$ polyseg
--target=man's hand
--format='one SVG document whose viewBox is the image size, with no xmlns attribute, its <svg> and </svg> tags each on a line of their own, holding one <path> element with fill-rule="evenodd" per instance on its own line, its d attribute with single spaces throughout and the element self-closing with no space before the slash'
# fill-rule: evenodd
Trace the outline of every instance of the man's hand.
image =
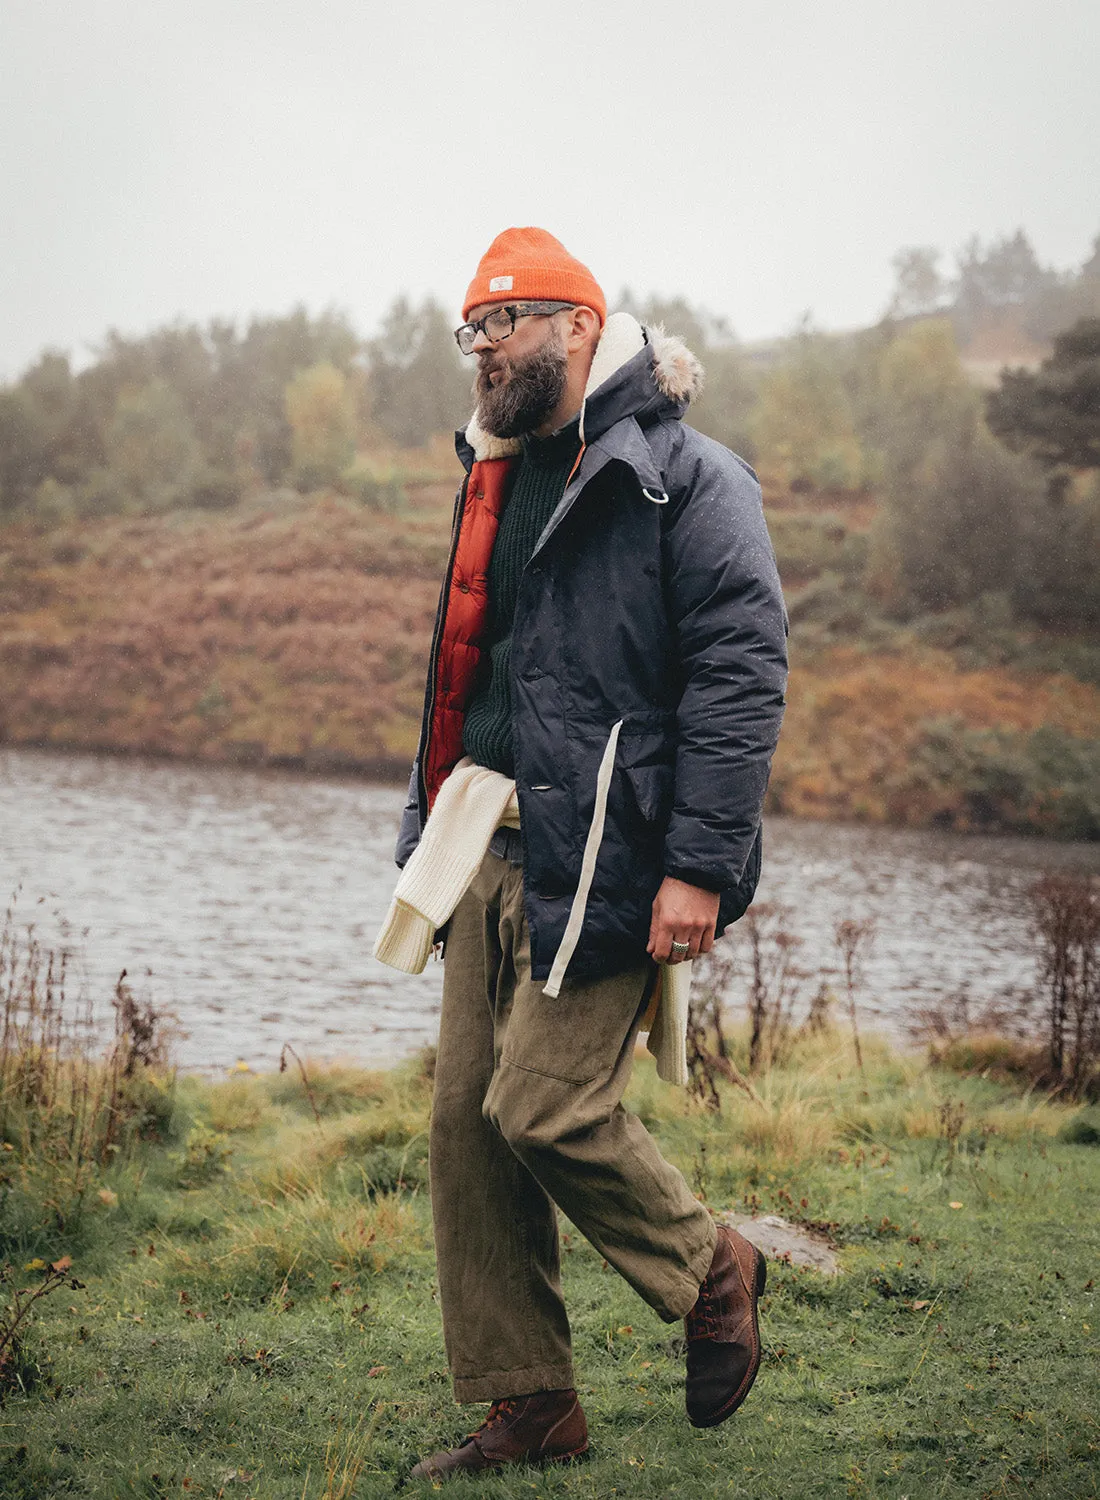
<svg viewBox="0 0 1100 1500">
<path fill-rule="evenodd" d="M 720 895 L 666 875 L 654 901 L 647 952 L 658 962 L 676 962 L 695 959 L 699 954 L 709 952 L 713 945 Z M 687 950 L 672 951 L 673 942 L 687 943 Z"/>
</svg>

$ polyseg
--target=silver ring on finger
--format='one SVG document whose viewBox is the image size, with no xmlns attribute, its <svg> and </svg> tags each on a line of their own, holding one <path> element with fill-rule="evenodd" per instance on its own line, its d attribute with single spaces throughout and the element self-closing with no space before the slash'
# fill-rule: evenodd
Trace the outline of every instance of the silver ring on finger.
<svg viewBox="0 0 1100 1500">
<path fill-rule="evenodd" d="M 686 942 L 674 941 L 670 945 L 671 953 L 679 958 L 681 958 L 690 952 L 690 943 Z"/>
</svg>

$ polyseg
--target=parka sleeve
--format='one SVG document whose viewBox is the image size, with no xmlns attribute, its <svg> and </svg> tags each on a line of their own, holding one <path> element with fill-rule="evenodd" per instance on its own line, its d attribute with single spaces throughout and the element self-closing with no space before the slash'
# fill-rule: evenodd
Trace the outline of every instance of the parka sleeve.
<svg viewBox="0 0 1100 1500">
<path fill-rule="evenodd" d="M 419 841 L 420 833 L 418 779 L 418 760 L 414 760 L 410 774 L 406 804 L 403 810 L 395 851 L 395 862 L 399 868 L 404 868 Z"/>
<path fill-rule="evenodd" d="M 669 502 L 663 537 L 666 594 L 682 667 L 682 691 L 678 705 L 674 801 L 665 841 L 664 873 L 714 891 L 733 887 L 740 879 L 758 831 L 771 763 L 783 716 L 787 676 L 787 620 L 774 554 L 764 519 L 760 487 L 752 471 L 724 447 L 692 432 L 686 438 L 668 473 Z"/>
</svg>

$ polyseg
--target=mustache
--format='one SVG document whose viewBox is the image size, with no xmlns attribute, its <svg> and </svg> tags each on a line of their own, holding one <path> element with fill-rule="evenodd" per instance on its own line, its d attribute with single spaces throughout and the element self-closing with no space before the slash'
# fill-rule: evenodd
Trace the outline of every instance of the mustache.
<svg viewBox="0 0 1100 1500">
<path fill-rule="evenodd" d="M 490 380 L 491 374 L 497 371 L 502 371 L 506 368 L 507 360 L 503 357 L 495 358 L 485 355 L 480 355 L 474 386 L 477 394 L 483 395 L 493 390 Z"/>
</svg>

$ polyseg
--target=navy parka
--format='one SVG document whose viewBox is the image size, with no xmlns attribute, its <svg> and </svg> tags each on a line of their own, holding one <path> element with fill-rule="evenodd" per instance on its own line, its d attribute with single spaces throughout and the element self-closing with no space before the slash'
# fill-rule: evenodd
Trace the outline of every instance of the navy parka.
<svg viewBox="0 0 1100 1500">
<path fill-rule="evenodd" d="M 582 459 L 525 568 L 516 605 L 511 658 L 513 737 L 523 850 L 524 894 L 534 979 L 546 979 L 568 918 L 595 803 L 598 770 L 614 724 L 621 721 L 603 833 L 581 934 L 567 971 L 570 978 L 599 978 L 637 962 L 647 944 L 653 899 L 666 874 L 721 893 L 718 932 L 742 915 L 752 898 L 760 871 L 762 805 L 783 712 L 786 680 L 786 616 L 756 475 L 739 457 L 681 421 L 701 371 L 681 342 L 618 315 L 610 319 L 603 339 L 622 339 L 628 322 L 640 347 L 585 397 Z M 397 849 L 400 866 L 412 854 L 428 812 L 421 774 L 431 710 L 428 706 Z M 469 475 L 481 436 L 473 425 L 458 435 L 457 450 Z M 467 484 L 456 501 L 455 539 L 461 531 Z M 442 602 L 432 660 L 441 643 Z"/>
</svg>

